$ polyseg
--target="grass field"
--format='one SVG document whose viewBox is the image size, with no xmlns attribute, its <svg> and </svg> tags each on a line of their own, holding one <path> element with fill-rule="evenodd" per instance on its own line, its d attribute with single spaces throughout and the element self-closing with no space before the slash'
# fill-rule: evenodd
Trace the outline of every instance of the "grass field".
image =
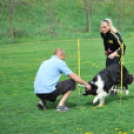
<svg viewBox="0 0 134 134">
<path fill-rule="evenodd" d="M 122 94 L 121 105 L 120 104 L 120 94 L 114 97 L 107 97 L 106 100 L 105 107 L 97 108 L 92 104 L 93 96 L 79 96 L 79 89 L 77 88 L 69 98 L 66 103 L 68 107 L 72 108 L 72 110 L 68 112 L 64 113 L 58 113 L 55 109 L 59 101 L 61 96 L 60 95 L 54 103 L 48 102 L 46 111 L 40 111 L 36 106 L 39 100 L 34 94 L 33 84 L 36 73 L 41 63 L 45 60 L 50 58 L 54 50 L 59 47 L 63 48 L 66 52 L 66 62 L 73 71 L 78 74 L 78 69 L 77 40 L 72 40 L 68 41 L 61 41 L 39 42 L 34 42 L 10 44 L 6 45 L 6 44 L 0 46 L 0 113 L 0 133 L 3 134 L 134 134 L 134 126 L 133 122 L 134 118 L 134 85 L 130 85 L 129 88 L 130 93 L 128 96 L 124 93 Z M 81 78 L 85 79 L 87 82 L 91 80 L 95 74 L 96 74 L 105 67 L 105 57 L 103 53 L 103 44 L 101 39 L 96 40 L 80 40 L 81 68 Z M 132 75 L 134 73 L 133 63 L 134 59 L 134 50 L 133 45 L 134 39 L 124 39 L 125 43 L 127 47 L 126 54 L 124 58 L 124 64 Z M 62 75 L 60 80 L 68 79 L 68 77 Z M 84 90 L 84 88 L 81 88 L 81 94 Z"/>
</svg>

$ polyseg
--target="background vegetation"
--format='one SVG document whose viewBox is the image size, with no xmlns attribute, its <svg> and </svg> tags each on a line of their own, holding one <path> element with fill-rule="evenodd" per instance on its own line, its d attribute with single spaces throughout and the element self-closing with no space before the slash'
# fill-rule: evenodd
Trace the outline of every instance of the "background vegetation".
<svg viewBox="0 0 134 134">
<path fill-rule="evenodd" d="M 117 0 L 119 1 L 111 0 L 5 0 L 0 2 L 0 16 L 1 20 L 0 23 L 1 27 L 0 34 L 0 39 L 1 43 L 9 42 L 12 40 L 16 41 L 45 40 L 74 39 L 81 38 L 85 39 L 92 38 L 97 38 L 101 36 L 99 34 L 100 30 L 100 21 L 106 18 L 111 18 L 114 24 L 119 30 L 123 36 L 132 37 L 134 36 L 133 32 L 134 30 L 134 1 L 132 0 Z"/>
</svg>

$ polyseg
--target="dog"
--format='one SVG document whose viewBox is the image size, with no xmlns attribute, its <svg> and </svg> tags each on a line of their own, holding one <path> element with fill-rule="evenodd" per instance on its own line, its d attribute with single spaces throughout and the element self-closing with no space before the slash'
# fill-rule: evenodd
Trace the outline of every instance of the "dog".
<svg viewBox="0 0 134 134">
<path fill-rule="evenodd" d="M 94 104 L 99 100 L 100 101 L 98 107 L 101 107 L 105 102 L 105 98 L 110 91 L 114 90 L 113 87 L 115 85 L 121 85 L 121 65 L 119 64 L 113 64 L 109 66 L 103 70 L 98 73 L 92 80 L 93 81 L 88 82 L 91 86 L 92 87 L 91 90 L 87 91 L 87 88 L 85 91 L 82 95 L 86 96 L 87 95 L 94 95 L 96 96 L 93 101 L 93 105 Z M 129 93 L 128 88 L 128 84 L 132 84 L 134 81 L 134 76 L 130 74 L 129 73 L 125 66 L 123 66 L 123 74 L 122 72 L 123 76 L 123 85 L 126 89 L 126 94 L 128 94 Z"/>
</svg>

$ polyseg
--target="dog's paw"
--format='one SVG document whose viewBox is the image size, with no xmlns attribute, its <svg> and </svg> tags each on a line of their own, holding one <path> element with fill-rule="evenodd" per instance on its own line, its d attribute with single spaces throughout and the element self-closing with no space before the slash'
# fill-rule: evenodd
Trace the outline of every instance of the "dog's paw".
<svg viewBox="0 0 134 134">
<path fill-rule="evenodd" d="M 98 105 L 94 106 L 96 107 L 100 107 L 99 103 Z"/>
<path fill-rule="evenodd" d="M 95 107 L 105 107 L 105 105 L 101 104 L 99 104 Z"/>
<path fill-rule="evenodd" d="M 126 89 L 126 95 L 130 94 L 129 93 L 128 89 L 127 91 Z"/>
<path fill-rule="evenodd" d="M 93 101 L 93 105 L 94 104 L 98 101 L 98 97 L 95 97 Z"/>
</svg>

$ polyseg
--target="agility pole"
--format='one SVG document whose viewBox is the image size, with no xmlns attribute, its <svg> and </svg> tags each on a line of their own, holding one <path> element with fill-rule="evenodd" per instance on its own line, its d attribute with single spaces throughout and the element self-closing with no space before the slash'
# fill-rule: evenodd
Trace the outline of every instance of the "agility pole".
<svg viewBox="0 0 134 134">
<path fill-rule="evenodd" d="M 121 100 L 123 87 L 123 61 L 124 49 L 124 45 L 122 43 L 121 48 L 121 52 L 122 50 L 121 57 L 121 86 L 120 99 L 120 106 L 121 104 Z"/>
<path fill-rule="evenodd" d="M 77 42 L 78 46 L 78 66 L 79 78 L 80 76 L 80 41 L 79 38 Z M 80 86 L 79 87 L 79 98 L 80 96 Z M 80 83 L 78 84 L 80 85 Z"/>
</svg>

